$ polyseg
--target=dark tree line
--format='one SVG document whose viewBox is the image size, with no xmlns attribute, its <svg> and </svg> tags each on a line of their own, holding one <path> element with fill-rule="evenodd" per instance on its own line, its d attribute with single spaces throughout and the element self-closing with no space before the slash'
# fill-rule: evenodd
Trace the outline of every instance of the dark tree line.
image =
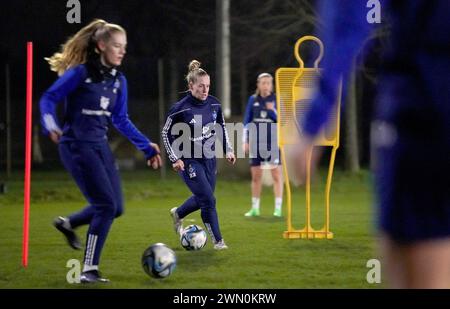
<svg viewBox="0 0 450 309">
<path fill-rule="evenodd" d="M 27 40 L 35 41 L 35 102 L 56 77 L 49 69 L 43 58 L 54 52 L 65 39 L 94 18 L 101 18 L 124 26 L 128 33 L 128 54 L 122 69 L 128 76 L 130 90 L 130 113 L 144 132 L 155 138 L 159 136 L 158 96 L 158 61 L 163 63 L 164 85 L 164 113 L 183 93 L 187 88 L 184 78 L 189 60 L 199 59 L 212 78 L 212 94 L 220 94 L 223 89 L 218 89 L 223 65 L 217 60 L 221 20 L 218 16 L 217 3 L 221 4 L 221 0 L 183 0 L 82 1 L 82 24 L 68 24 L 65 20 L 67 10 L 64 1 L 53 0 L 44 2 L 20 1 L 3 3 L 0 15 L 3 24 L 0 28 L 3 39 L 0 43 L 0 93 L 5 94 L 5 79 L 4 68 L 7 62 L 11 69 L 11 91 L 14 141 L 22 138 L 23 129 L 24 69 L 24 45 Z M 315 7 L 317 1 L 309 0 L 229 0 L 229 70 L 230 74 L 229 93 L 232 120 L 237 122 L 242 118 L 247 98 L 255 89 L 256 76 L 262 72 L 274 73 L 278 67 L 294 67 L 299 66 L 293 55 L 295 41 L 305 35 L 315 34 L 321 26 Z M 368 115 L 371 105 L 373 86 L 376 81 L 377 60 L 383 45 L 381 39 L 387 33 L 383 30 L 369 38 L 365 50 L 370 50 L 369 59 L 364 62 L 357 58 L 354 73 L 345 84 L 347 112 L 343 118 L 341 133 L 346 166 L 353 170 L 359 170 L 359 163 L 368 163 Z M 310 65 L 319 51 L 313 43 L 300 51 Z M 0 162 L 5 158 L 4 126 L 0 126 Z M 4 123 L 4 94 L 1 99 L 0 123 Z M 19 142 L 14 148 L 14 153 L 23 153 Z M 36 103 L 34 113 L 34 122 L 38 123 Z M 380 47 L 373 51 L 369 45 Z M 51 148 L 44 142 L 43 149 Z"/>
</svg>

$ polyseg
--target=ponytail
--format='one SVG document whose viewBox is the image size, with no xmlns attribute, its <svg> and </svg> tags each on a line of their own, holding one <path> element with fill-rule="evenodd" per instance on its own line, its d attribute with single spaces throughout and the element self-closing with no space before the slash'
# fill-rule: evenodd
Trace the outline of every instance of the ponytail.
<svg viewBox="0 0 450 309">
<path fill-rule="evenodd" d="M 196 60 L 193 60 L 189 63 L 188 68 L 189 70 L 187 76 L 186 75 L 186 80 L 189 86 L 190 83 L 194 83 L 196 82 L 198 77 L 203 76 L 207 76 L 208 74 L 206 71 L 201 68 L 201 64 L 200 62 Z"/>
<path fill-rule="evenodd" d="M 51 70 L 56 72 L 61 76 L 66 70 L 79 64 L 86 63 L 89 57 L 93 52 L 98 53 L 97 44 L 100 40 L 108 41 L 110 38 L 112 33 L 117 32 L 127 33 L 122 27 L 114 24 L 110 24 L 105 21 L 100 19 L 96 19 L 80 30 L 72 37 L 67 40 L 61 47 L 60 51 L 55 53 L 50 57 L 45 59 L 49 64 Z"/>
</svg>

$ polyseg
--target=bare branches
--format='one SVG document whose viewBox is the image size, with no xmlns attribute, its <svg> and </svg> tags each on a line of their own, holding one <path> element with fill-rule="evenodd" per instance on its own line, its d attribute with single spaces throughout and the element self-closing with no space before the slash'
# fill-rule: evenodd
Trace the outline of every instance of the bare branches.
<svg viewBox="0 0 450 309">
<path fill-rule="evenodd" d="M 275 58 L 280 52 L 280 50 L 292 50 L 292 42 L 299 38 L 302 33 L 308 32 L 312 32 L 318 21 L 315 15 L 315 11 L 310 1 L 306 0 L 292 0 L 278 1 L 274 0 L 260 1 L 251 0 L 246 2 L 243 6 L 241 1 L 232 2 L 233 7 L 231 19 L 232 27 L 233 50 L 245 51 L 245 58 L 249 61 L 256 60 L 262 55 L 269 55 Z M 255 43 L 256 48 L 247 48 Z"/>
</svg>

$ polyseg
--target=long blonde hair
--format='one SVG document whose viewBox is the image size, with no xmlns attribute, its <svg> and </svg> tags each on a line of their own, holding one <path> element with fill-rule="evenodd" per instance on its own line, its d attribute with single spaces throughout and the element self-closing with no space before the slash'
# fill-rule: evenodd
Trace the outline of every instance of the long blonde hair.
<svg viewBox="0 0 450 309">
<path fill-rule="evenodd" d="M 86 63 L 91 52 L 99 53 L 97 46 L 98 41 L 108 41 L 113 33 L 120 32 L 126 34 L 126 31 L 119 25 L 107 23 L 106 21 L 100 19 L 96 19 L 89 24 L 81 29 L 73 36 L 68 39 L 61 47 L 60 51 L 55 53 L 50 57 L 45 59 L 49 64 L 51 70 L 57 72 L 60 76 L 68 69 L 77 65 L 80 64 Z"/>
<path fill-rule="evenodd" d="M 188 73 L 186 76 L 186 80 L 189 88 L 190 83 L 194 83 L 196 82 L 198 77 L 203 76 L 207 76 L 208 74 L 205 70 L 201 68 L 201 64 L 200 62 L 196 60 L 192 60 L 189 64 L 188 69 Z"/>
</svg>

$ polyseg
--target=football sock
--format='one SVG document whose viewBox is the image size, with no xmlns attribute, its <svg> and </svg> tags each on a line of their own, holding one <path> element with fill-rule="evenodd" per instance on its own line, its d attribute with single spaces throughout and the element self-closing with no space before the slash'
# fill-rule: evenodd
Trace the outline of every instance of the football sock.
<svg viewBox="0 0 450 309">
<path fill-rule="evenodd" d="M 260 206 L 260 198 L 254 197 L 252 197 L 252 209 L 259 210 Z"/>
<path fill-rule="evenodd" d="M 84 272 L 95 270 L 98 270 L 98 265 L 88 265 L 84 264 L 83 271 Z"/>
<path fill-rule="evenodd" d="M 275 198 L 275 210 L 281 210 L 282 206 L 282 198 L 277 198 L 279 197 Z"/>
</svg>

